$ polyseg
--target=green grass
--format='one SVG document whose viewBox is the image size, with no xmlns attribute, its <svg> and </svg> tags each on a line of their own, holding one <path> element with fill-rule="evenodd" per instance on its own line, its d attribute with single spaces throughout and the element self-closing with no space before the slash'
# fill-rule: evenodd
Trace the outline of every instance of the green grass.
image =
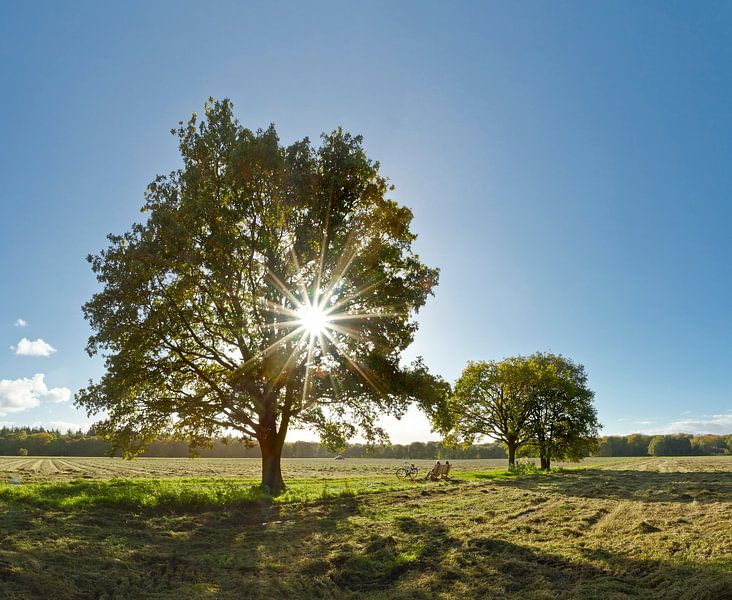
<svg viewBox="0 0 732 600">
<path fill-rule="evenodd" d="M 464 471 L 458 478 L 441 482 L 405 481 L 391 477 L 294 480 L 288 484 L 286 492 L 274 498 L 262 489 L 258 482 L 250 479 L 215 478 L 74 480 L 61 483 L 31 483 L 23 485 L 0 484 L 0 502 L 20 506 L 32 506 L 49 510 L 67 510 L 92 509 L 100 507 L 130 510 L 153 510 L 194 511 L 241 507 L 264 503 L 277 504 L 308 503 L 350 496 L 407 490 L 417 487 L 430 488 L 457 485 L 471 481 L 498 480 L 516 476 L 507 470 L 496 470 L 485 473 Z"/>
<path fill-rule="evenodd" d="M 726 598 L 732 583 L 732 459 L 689 459 L 628 460 L 620 464 L 516 477 L 500 471 L 459 473 L 458 483 L 410 483 L 388 477 L 291 479 L 287 493 L 275 499 L 262 495 L 252 478 L 125 479 L 85 480 L 0 487 L 0 598 L 7 600 L 39 598 L 69 599 L 310 598 L 444 599 L 461 598 L 686 598 L 697 600 Z"/>
</svg>

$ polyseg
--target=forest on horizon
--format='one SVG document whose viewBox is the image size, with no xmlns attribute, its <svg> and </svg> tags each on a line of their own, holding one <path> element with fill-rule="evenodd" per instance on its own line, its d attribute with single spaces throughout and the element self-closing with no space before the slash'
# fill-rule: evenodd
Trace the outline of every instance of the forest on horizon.
<svg viewBox="0 0 732 600">
<path fill-rule="evenodd" d="M 296 441 L 284 443 L 283 454 L 284 458 L 332 458 L 339 454 L 346 458 L 441 459 L 490 459 L 508 457 L 502 443 L 473 444 L 467 447 L 449 447 L 440 442 L 413 442 L 409 444 L 392 444 L 369 447 L 363 444 L 348 444 L 340 454 L 317 442 Z M 590 455 L 603 457 L 732 455 L 732 435 L 703 435 L 681 434 L 657 435 L 632 434 L 624 436 L 602 436 L 597 447 Z M 39 427 L 1 427 L 0 432 L 0 456 L 109 456 L 111 446 L 92 430 L 64 433 Z M 197 448 L 197 455 L 210 458 L 260 458 L 259 448 L 246 443 L 237 438 L 217 438 L 210 448 Z M 185 442 L 162 438 L 149 445 L 142 457 L 189 457 L 190 452 Z M 519 451 L 519 456 L 534 456 L 529 446 Z"/>
</svg>

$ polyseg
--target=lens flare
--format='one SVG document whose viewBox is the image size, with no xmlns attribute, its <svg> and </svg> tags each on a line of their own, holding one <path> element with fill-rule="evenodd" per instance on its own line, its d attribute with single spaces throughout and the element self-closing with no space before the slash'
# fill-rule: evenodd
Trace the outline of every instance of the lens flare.
<svg viewBox="0 0 732 600">
<path fill-rule="evenodd" d="M 328 325 L 329 321 L 327 313 L 322 310 L 317 306 L 313 305 L 302 305 L 297 311 L 300 323 L 311 337 L 316 337 L 320 336 Z"/>
<path fill-rule="evenodd" d="M 370 310 L 365 307 L 365 299 L 374 295 L 385 280 L 370 281 L 345 292 L 343 284 L 360 248 L 356 243 L 349 251 L 344 253 L 332 268 L 324 271 L 325 255 L 323 250 L 314 276 L 309 285 L 301 275 L 304 269 L 291 247 L 290 254 L 295 283 L 285 284 L 286 279 L 266 268 L 266 279 L 272 289 L 279 292 L 280 299 L 268 298 L 263 301 L 263 308 L 271 314 L 270 321 L 264 326 L 271 340 L 271 344 L 248 359 L 243 365 L 244 369 L 285 349 L 279 360 L 279 371 L 270 381 L 267 389 L 274 389 L 282 379 L 304 367 L 304 379 L 301 407 L 306 408 L 310 403 L 309 396 L 313 374 L 319 379 L 329 379 L 336 395 L 336 379 L 331 370 L 334 362 L 345 361 L 354 375 L 356 374 L 378 393 L 384 394 L 376 376 L 357 356 L 352 346 L 356 344 L 370 344 L 369 334 L 364 331 L 373 321 L 408 317 L 407 313 L 385 306 Z M 323 248 L 325 248 L 327 237 L 324 233 Z"/>
</svg>

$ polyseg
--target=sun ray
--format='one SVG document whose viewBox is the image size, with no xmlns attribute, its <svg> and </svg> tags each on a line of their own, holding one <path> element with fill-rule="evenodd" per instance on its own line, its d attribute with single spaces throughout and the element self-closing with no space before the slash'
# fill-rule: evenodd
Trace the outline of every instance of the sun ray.
<svg viewBox="0 0 732 600">
<path fill-rule="evenodd" d="M 315 336 L 310 336 L 308 346 L 308 350 L 305 367 L 305 378 L 303 388 L 303 392 L 302 403 L 304 404 L 309 393 L 310 380 L 312 364 L 313 351 L 315 343 Z"/>
<path fill-rule="evenodd" d="M 288 357 L 283 364 L 282 367 L 267 389 L 268 392 L 272 391 L 275 387 L 279 380 L 285 372 L 294 361 L 300 349 L 302 338 L 296 341 L 292 351 Z"/>
<path fill-rule="evenodd" d="M 366 313 L 344 314 L 328 316 L 328 321 L 331 322 L 344 321 L 369 319 L 386 318 L 393 318 L 406 316 L 404 313 L 393 312 L 391 313 Z"/>
<path fill-rule="evenodd" d="M 323 295 L 321 302 L 321 309 L 324 309 L 326 304 L 328 303 L 333 295 L 338 284 L 342 281 L 351 265 L 355 259 L 358 253 L 358 248 L 354 248 L 354 250 L 349 254 L 347 258 L 343 264 L 342 268 L 339 266 L 340 270 L 337 275 L 333 277 L 331 283 Z M 346 244 L 348 246 L 348 240 Z"/>
<path fill-rule="evenodd" d="M 326 357 L 328 355 L 328 351 L 325 342 L 324 336 L 322 331 L 318 333 L 318 340 L 321 352 L 322 357 Z"/>
<path fill-rule="evenodd" d="M 304 330 L 304 327 L 300 326 L 283 337 L 277 340 L 262 351 L 251 358 L 241 365 L 241 369 L 245 369 L 258 360 L 265 358 L 275 349 L 288 341 Z"/>
<path fill-rule="evenodd" d="M 383 396 L 383 393 L 368 374 L 366 372 L 350 355 L 345 348 L 339 346 L 339 351 L 349 362 L 372 388 L 379 394 Z M 323 331 L 324 335 L 334 343 L 337 347 L 337 343 L 328 331 Z"/>
<path fill-rule="evenodd" d="M 330 313 L 340 309 L 361 296 L 370 291 L 371 291 L 383 283 L 383 278 L 371 284 L 357 290 L 345 298 L 339 301 L 335 304 L 329 307 L 326 312 Z"/>
<path fill-rule="evenodd" d="M 275 329 L 280 327 L 284 328 L 288 328 L 294 326 L 302 326 L 302 319 L 294 319 L 296 320 L 284 321 L 278 321 L 270 323 L 264 325 L 263 328 L 268 329 Z"/>
<path fill-rule="evenodd" d="M 369 341 L 368 339 L 356 332 L 351 329 L 344 327 L 340 325 L 330 324 L 328 328 L 348 336 L 360 342 L 365 343 Z"/>
<path fill-rule="evenodd" d="M 278 289 L 296 306 L 300 304 L 300 303 L 297 299 L 292 293 L 272 271 L 268 269 L 267 273 L 269 277 L 275 284 Z"/>
<path fill-rule="evenodd" d="M 326 345 L 322 330 L 317 337 L 322 357 L 329 355 Z M 310 401 L 306 401 L 306 396 L 304 393 L 299 410 L 306 410 L 316 402 L 316 399 L 311 399 Z M 334 395 L 338 396 L 337 386 L 334 378 L 332 372 L 328 371 L 328 376 Z"/>
<path fill-rule="evenodd" d="M 265 301 L 266 308 L 272 312 L 285 316 L 290 316 L 297 317 L 297 310 L 288 308 L 269 300 Z"/>
<path fill-rule="evenodd" d="M 297 282 L 300 288 L 300 292 L 303 297 L 303 302 L 299 304 L 311 305 L 309 291 L 307 287 L 301 279 Z M 300 265 L 296 255 L 294 247 L 290 247 L 290 256 L 294 266 L 296 273 L 301 273 Z"/>
<path fill-rule="evenodd" d="M 323 239 L 321 245 L 318 268 L 316 275 L 316 279 L 314 289 L 314 294 L 317 295 L 320 287 L 325 258 L 325 254 L 328 241 L 328 232 L 330 221 L 330 216 L 332 204 L 332 194 L 328 201 L 328 205 L 326 213 L 325 225 L 323 231 Z"/>
</svg>

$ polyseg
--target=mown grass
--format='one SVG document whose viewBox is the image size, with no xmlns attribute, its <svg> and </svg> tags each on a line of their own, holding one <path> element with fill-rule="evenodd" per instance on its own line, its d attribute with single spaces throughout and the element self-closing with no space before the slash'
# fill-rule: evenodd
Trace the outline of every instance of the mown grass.
<svg viewBox="0 0 732 600">
<path fill-rule="evenodd" d="M 394 477 L 375 477 L 330 479 L 307 479 L 290 482 L 283 494 L 273 497 L 255 481 L 250 479 L 214 478 L 142 479 L 76 480 L 60 483 L 33 483 L 22 485 L 0 484 L 0 502 L 17 505 L 27 505 L 50 510 L 76 510 L 100 507 L 133 510 L 148 509 L 152 510 L 195 511 L 242 507 L 254 504 L 268 503 L 273 504 L 308 503 L 344 497 L 412 489 L 416 486 L 428 487 L 451 485 L 480 480 L 499 480 L 517 475 L 507 470 L 496 470 L 485 473 L 477 472 L 464 472 L 448 481 L 434 482 L 399 480 Z"/>
<path fill-rule="evenodd" d="M 79 479 L 97 480 L 119 478 L 136 478 L 151 479 L 204 477 L 211 478 L 259 479 L 261 471 L 261 461 L 256 459 L 178 458 L 150 458 L 140 457 L 133 460 L 99 457 L 17 457 L 0 457 L 0 483 L 11 479 L 25 483 L 38 483 Z M 286 481 L 315 478 L 332 479 L 375 477 L 392 477 L 398 467 L 403 465 L 405 461 L 401 459 L 349 459 L 338 461 L 331 459 L 286 458 L 282 460 L 283 475 Z M 507 459 L 467 459 L 453 462 L 453 474 L 458 476 L 463 472 L 483 472 L 506 469 Z M 607 457 L 590 457 L 578 463 L 559 463 L 555 466 L 568 468 L 611 465 L 620 459 Z M 409 460 L 415 464 L 422 475 L 434 465 L 434 460 Z M 624 463 L 641 458 L 621 458 Z"/>
<path fill-rule="evenodd" d="M 652 598 L 725 599 L 732 588 L 732 461 L 670 459 L 618 464 L 615 468 L 589 469 L 523 476 L 466 474 L 459 483 L 404 483 L 393 479 L 293 480 L 287 494 L 273 500 L 257 491 L 251 479 L 74 481 L 69 483 L 3 487 L 0 491 L 0 599 L 17 600 L 32 598 L 76 599 L 311 598 L 443 599 L 462 598 L 585 598 L 589 599 Z"/>
</svg>

